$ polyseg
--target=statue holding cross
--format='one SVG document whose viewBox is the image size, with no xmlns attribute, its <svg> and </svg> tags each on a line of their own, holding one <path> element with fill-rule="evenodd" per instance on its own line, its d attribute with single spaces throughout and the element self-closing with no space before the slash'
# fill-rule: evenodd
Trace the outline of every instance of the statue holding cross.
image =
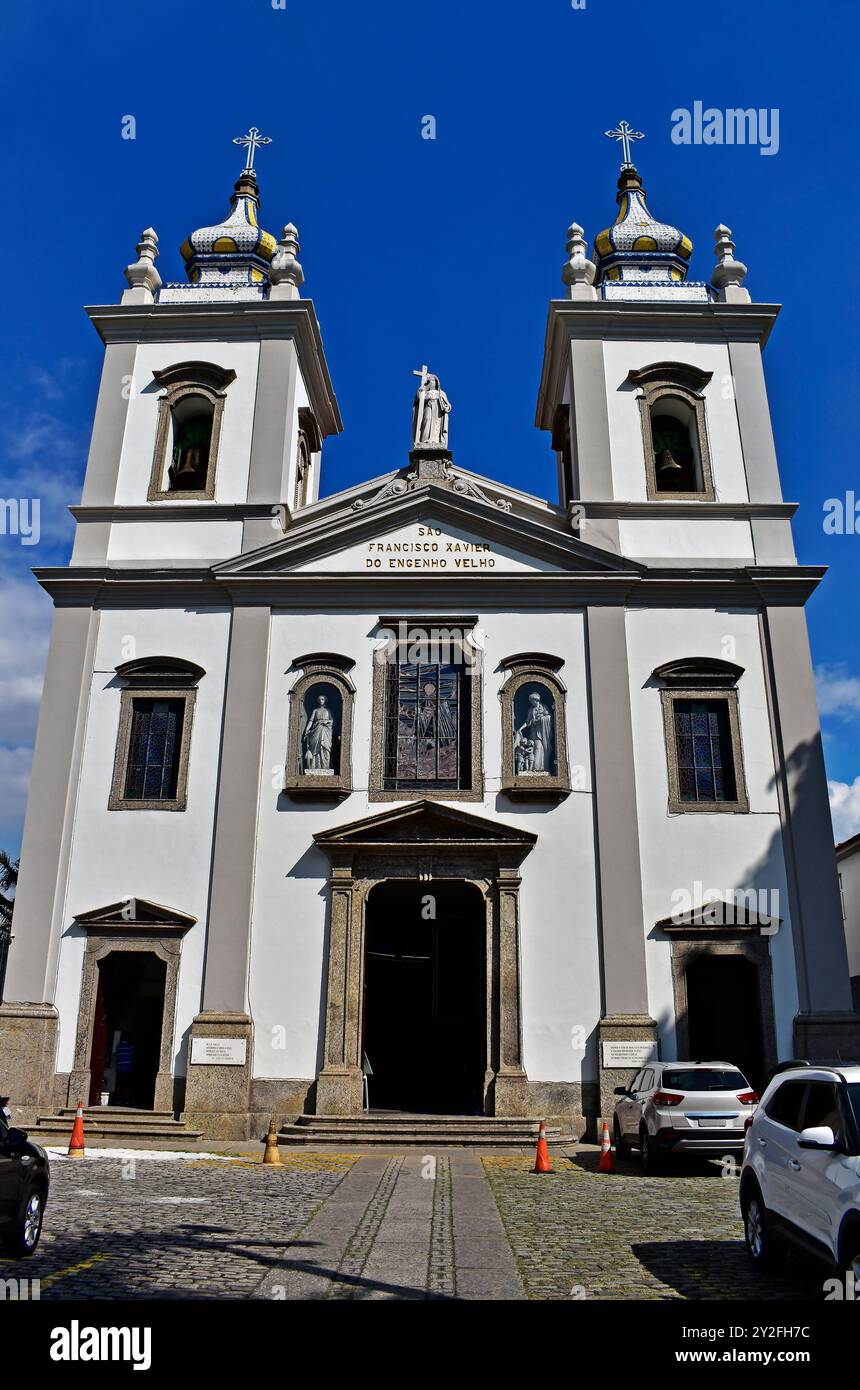
<svg viewBox="0 0 860 1390">
<path fill-rule="evenodd" d="M 428 372 L 428 366 L 424 365 L 419 369 L 413 370 L 413 374 L 421 379 L 413 403 L 413 448 L 433 446 L 445 451 L 448 447 L 448 419 L 452 406 L 441 386 L 438 376 Z"/>
</svg>

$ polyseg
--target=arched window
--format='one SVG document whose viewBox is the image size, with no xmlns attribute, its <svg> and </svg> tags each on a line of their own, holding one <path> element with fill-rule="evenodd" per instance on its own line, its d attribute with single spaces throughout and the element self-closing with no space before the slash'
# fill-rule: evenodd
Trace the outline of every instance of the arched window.
<svg viewBox="0 0 860 1390">
<path fill-rule="evenodd" d="M 351 659 L 332 653 L 317 653 L 296 658 L 290 669 L 302 672 L 290 692 L 288 752 L 284 788 L 292 797 L 342 798 L 352 791 L 351 756 L 351 734 L 354 687 L 348 673 L 354 664 Z"/>
<path fill-rule="evenodd" d="M 666 747 L 670 813 L 705 812 L 747 812 L 749 807 L 745 785 L 737 687 L 744 669 L 726 660 L 714 658 L 686 658 L 662 664 L 652 672 L 652 681 L 660 687 Z"/>
<path fill-rule="evenodd" d="M 214 497 L 218 449 L 226 388 L 235 378 L 235 372 L 204 363 L 186 362 L 153 373 L 154 378 L 164 389 L 159 399 L 159 412 L 148 500 L 162 500 L 166 498 L 209 499 Z"/>
<path fill-rule="evenodd" d="M 198 683 L 206 672 L 195 663 L 172 657 L 150 657 L 130 661 L 116 667 L 116 675 L 122 684 L 119 726 L 109 804 L 109 810 L 151 810 L 184 811 L 186 807 L 191 730 Z"/>
<path fill-rule="evenodd" d="M 500 667 L 510 673 L 500 692 L 502 708 L 502 791 L 514 799 L 559 799 L 570 791 L 566 740 L 565 687 L 556 673 L 562 664 L 561 659 L 542 653 L 528 652 L 507 658 Z"/>
<path fill-rule="evenodd" d="M 639 400 L 646 468 L 647 495 L 651 500 L 692 498 L 700 500 L 715 500 L 706 428 L 705 405 L 701 392 L 713 375 L 682 363 L 660 363 L 629 373 L 628 380 L 640 388 Z"/>
<path fill-rule="evenodd" d="M 298 510 L 308 505 L 313 499 L 314 490 L 312 472 L 315 458 L 319 456 L 322 446 L 322 440 L 313 414 L 308 408 L 300 408 L 298 412 L 298 430 L 296 460 L 296 470 L 293 497 L 293 510 Z"/>
</svg>

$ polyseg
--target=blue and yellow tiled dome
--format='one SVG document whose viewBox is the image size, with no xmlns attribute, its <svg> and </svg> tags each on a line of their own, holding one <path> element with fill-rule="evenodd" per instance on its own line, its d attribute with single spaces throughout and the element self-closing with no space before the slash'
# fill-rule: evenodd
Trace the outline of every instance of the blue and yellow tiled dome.
<svg viewBox="0 0 860 1390">
<path fill-rule="evenodd" d="M 618 281 L 652 284 L 680 284 L 686 279 L 692 248 L 690 240 L 676 228 L 655 219 L 647 208 L 645 191 L 639 173 L 632 164 L 623 165 L 618 182 L 617 200 L 619 212 L 613 225 L 600 233 L 595 239 L 594 251 L 597 268 L 596 284 Z"/>
<path fill-rule="evenodd" d="M 189 279 L 195 286 L 225 288 L 248 285 L 262 287 L 268 283 L 268 267 L 276 248 L 276 239 L 258 225 L 259 190 L 253 170 L 245 169 L 236 183 L 231 200 L 231 212 L 221 223 L 196 230 L 182 245 L 181 250 Z"/>
</svg>

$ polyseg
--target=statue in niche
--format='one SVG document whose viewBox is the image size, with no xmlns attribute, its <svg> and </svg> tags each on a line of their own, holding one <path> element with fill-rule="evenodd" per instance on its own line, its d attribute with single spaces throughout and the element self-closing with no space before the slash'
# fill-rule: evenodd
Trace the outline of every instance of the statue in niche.
<svg viewBox="0 0 860 1390">
<path fill-rule="evenodd" d="M 522 724 L 513 731 L 515 773 L 549 774 L 552 770 L 553 742 L 553 701 L 549 699 L 549 705 L 545 704 L 539 692 L 531 692 L 528 698 L 528 712 Z"/>
<path fill-rule="evenodd" d="M 420 378 L 420 383 L 414 399 L 413 410 L 413 448 L 435 446 L 446 451 L 448 447 L 448 420 L 452 407 L 436 375 L 428 372 L 426 365 L 412 373 Z"/>
<path fill-rule="evenodd" d="M 336 730 L 334 716 L 329 708 L 326 695 L 318 695 L 316 707 L 311 712 L 302 734 L 302 769 L 305 774 L 325 774 L 334 773 L 331 765 L 333 743 Z"/>
</svg>

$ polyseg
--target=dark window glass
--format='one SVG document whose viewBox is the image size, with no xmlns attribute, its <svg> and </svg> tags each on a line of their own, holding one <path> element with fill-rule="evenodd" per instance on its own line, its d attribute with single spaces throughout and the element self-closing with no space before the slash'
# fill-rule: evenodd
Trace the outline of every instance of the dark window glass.
<svg viewBox="0 0 860 1390">
<path fill-rule="evenodd" d="M 438 662 L 406 662 L 389 664 L 386 675 L 387 687 L 385 721 L 384 781 L 385 788 L 459 788 L 468 785 L 468 717 L 464 721 L 462 707 L 462 666 Z"/>
<path fill-rule="evenodd" d="M 746 1077 L 739 1071 L 721 1071 L 708 1067 L 691 1067 L 686 1071 L 664 1071 L 661 1084 L 674 1091 L 748 1091 L 750 1087 Z"/>
<path fill-rule="evenodd" d="M 646 1069 L 643 1073 L 638 1089 L 641 1091 L 646 1091 L 652 1089 L 654 1085 L 654 1074 L 653 1069 Z"/>
<path fill-rule="evenodd" d="M 855 1131 L 860 1135 L 860 1083 L 848 1083 L 844 1092 L 849 1106 L 853 1112 Z"/>
<path fill-rule="evenodd" d="M 184 708 L 184 700 L 135 699 L 132 703 L 131 734 L 124 792 L 124 800 L 172 800 L 176 798 Z"/>
<path fill-rule="evenodd" d="M 174 438 L 171 463 L 169 470 L 169 487 L 171 491 L 205 490 L 210 454 L 213 423 L 213 411 L 210 403 L 194 398 L 189 398 L 174 410 Z"/>
<path fill-rule="evenodd" d="M 809 1085 L 805 1109 L 802 1119 L 802 1129 L 825 1126 L 832 1129 L 837 1138 L 841 1137 L 842 1127 L 838 1093 L 833 1083 L 812 1081 Z"/>
<path fill-rule="evenodd" d="M 793 1080 L 782 1083 L 766 1106 L 766 1113 L 768 1118 L 795 1131 L 800 1130 L 800 1114 L 807 1084 L 804 1080 Z"/>
<path fill-rule="evenodd" d="M 731 740 L 728 704 L 725 700 L 679 700 L 673 702 L 679 790 L 680 801 L 689 802 L 731 802 L 737 799 Z"/>
<path fill-rule="evenodd" d="M 694 451 L 691 444 L 689 428 L 683 421 L 673 416 L 654 413 L 651 420 L 657 490 L 672 492 L 693 492 L 698 491 Z"/>
</svg>

